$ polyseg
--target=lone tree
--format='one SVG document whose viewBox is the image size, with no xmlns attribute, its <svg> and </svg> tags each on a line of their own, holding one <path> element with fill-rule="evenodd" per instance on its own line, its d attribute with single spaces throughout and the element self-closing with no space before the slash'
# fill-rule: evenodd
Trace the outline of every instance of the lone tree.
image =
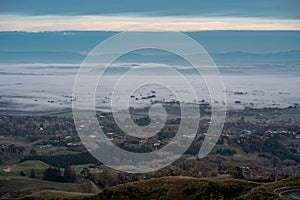
<svg viewBox="0 0 300 200">
<path fill-rule="evenodd" d="M 33 169 L 31 169 L 30 174 L 30 176 L 28 177 L 32 178 L 36 178 L 35 174 L 35 170 Z"/>
<path fill-rule="evenodd" d="M 64 181 L 67 182 L 75 182 L 76 180 L 76 175 L 75 170 L 71 168 L 71 166 L 67 167 L 64 169 Z"/>
<path fill-rule="evenodd" d="M 26 175 L 22 170 L 19 174 L 22 176 L 26 176 Z"/>
</svg>

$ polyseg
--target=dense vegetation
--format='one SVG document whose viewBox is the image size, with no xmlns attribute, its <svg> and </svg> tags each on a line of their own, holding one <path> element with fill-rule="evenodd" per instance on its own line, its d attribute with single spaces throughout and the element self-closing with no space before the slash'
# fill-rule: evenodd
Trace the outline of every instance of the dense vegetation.
<svg viewBox="0 0 300 200">
<path fill-rule="evenodd" d="M 136 182 L 117 186 L 105 189 L 105 190 L 97 195 L 89 197 L 82 197 L 76 199 L 91 199 L 95 200 L 118 199 L 124 200 L 141 199 L 184 199 L 188 200 L 199 199 L 225 199 L 256 200 L 263 199 L 268 200 L 275 199 L 279 199 L 278 193 L 273 190 L 279 187 L 294 188 L 300 185 L 300 176 L 296 177 L 292 177 L 275 183 L 256 183 L 243 180 L 227 179 L 223 180 L 203 179 L 199 179 L 184 177 L 168 177 Z"/>
<path fill-rule="evenodd" d="M 229 113 L 228 120 L 225 124 L 222 135 L 214 148 L 209 155 L 202 159 L 197 158 L 198 153 L 206 134 L 210 121 L 205 117 L 199 121 L 199 128 L 196 138 L 191 146 L 180 159 L 168 166 L 157 171 L 145 174 L 130 174 L 110 169 L 97 161 L 83 146 L 76 132 L 71 118 L 27 116 L 18 116 L 0 115 L 1 146 L 0 151 L 0 163 L 3 170 L 0 173 L 0 193 L 1 197 L 18 197 L 51 188 L 57 190 L 61 189 L 53 186 L 64 184 L 70 187 L 69 191 L 81 182 L 87 182 L 98 190 L 105 190 L 98 195 L 91 197 L 96 199 L 115 198 L 126 199 L 130 198 L 135 199 L 147 198 L 152 199 L 203 199 L 218 198 L 229 199 L 233 197 L 241 198 L 251 193 L 250 198 L 243 199 L 252 199 L 255 195 L 248 191 L 256 187 L 261 187 L 267 182 L 274 182 L 299 173 L 300 152 L 299 137 L 300 131 L 299 110 L 295 109 L 274 109 L 250 110 Z M 158 134 L 145 140 L 126 135 L 117 127 L 110 112 L 99 116 L 99 122 L 107 136 L 119 147 L 132 152 L 150 152 L 163 147 L 170 142 L 177 130 L 180 122 L 177 117 L 177 111 L 168 107 L 171 114 L 167 120 L 165 125 Z M 149 119 L 143 109 L 141 113 L 135 113 L 134 120 L 141 125 L 147 125 Z M 35 183 L 48 186 L 35 190 Z M 209 179 L 198 179 L 197 185 L 193 183 L 194 178 L 202 178 L 209 177 Z M 274 199 L 278 194 L 270 192 L 269 196 Z M 168 183 L 160 185 L 154 181 L 157 180 Z M 226 182 L 226 178 L 240 179 Z M 261 190 L 259 198 L 267 191 Z M 184 181 L 186 185 L 180 185 L 178 181 Z M 146 187 L 139 185 L 144 183 L 150 185 Z M 133 167 L 135 166 L 119 166 L 123 168 Z M 78 191 L 91 191 L 86 188 Z M 190 178 L 180 179 L 182 175 Z M 29 189 L 24 183 L 30 183 Z M 39 195 L 48 195 L 46 191 Z M 290 119 L 291 114 L 297 117 Z M 126 184 L 126 188 L 121 187 L 122 184 Z M 255 182 L 248 182 L 244 180 L 250 180 Z M 63 194 L 68 197 L 71 194 Z M 167 177 L 165 180 L 160 177 Z M 175 180 L 176 184 L 171 181 Z"/>
<path fill-rule="evenodd" d="M 71 183 L 76 181 L 76 174 L 74 169 L 73 169 L 69 166 L 64 169 L 64 173 L 62 174 L 61 170 L 58 168 L 50 167 L 44 171 L 43 175 L 43 179 L 46 180 L 50 181 L 63 182 L 71 182 Z"/>
<path fill-rule="evenodd" d="M 23 162 L 29 160 L 39 160 L 44 162 L 48 164 L 59 168 L 63 168 L 67 167 L 71 165 L 89 164 L 93 163 L 96 164 L 100 162 L 94 158 L 89 152 L 84 152 L 82 153 L 71 154 L 61 155 L 54 155 L 50 156 L 46 155 L 41 155 L 27 156 L 23 158 L 20 162 Z"/>
</svg>

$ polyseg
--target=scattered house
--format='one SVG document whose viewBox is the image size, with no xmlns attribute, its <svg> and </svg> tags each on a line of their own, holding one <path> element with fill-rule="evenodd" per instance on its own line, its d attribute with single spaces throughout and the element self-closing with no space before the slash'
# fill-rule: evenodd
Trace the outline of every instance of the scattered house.
<svg viewBox="0 0 300 200">
<path fill-rule="evenodd" d="M 40 149 L 44 149 L 52 147 L 53 146 L 48 144 L 46 145 L 40 146 Z"/>
<path fill-rule="evenodd" d="M 68 144 L 67 142 L 67 146 L 78 146 L 80 144 L 78 143 L 73 143 L 69 142 Z"/>
<path fill-rule="evenodd" d="M 54 140 L 49 140 L 49 142 L 54 143 L 59 143 L 60 141 L 56 139 L 52 139 Z"/>
<path fill-rule="evenodd" d="M 73 138 L 70 136 L 65 136 L 65 140 L 68 140 Z"/>
<path fill-rule="evenodd" d="M 272 134 L 277 134 L 282 133 L 286 134 L 284 133 L 289 133 L 289 131 L 285 129 L 281 128 L 277 128 L 276 130 L 269 130 L 268 132 Z"/>
<path fill-rule="evenodd" d="M 4 172 L 10 172 L 11 171 L 11 167 L 9 166 L 5 167 L 3 169 Z"/>
<path fill-rule="evenodd" d="M 149 140 L 145 139 L 141 139 L 140 138 L 139 143 L 145 143 Z"/>
<path fill-rule="evenodd" d="M 243 132 L 243 133 L 247 135 L 251 135 L 252 132 L 249 130 L 244 129 Z"/>
<path fill-rule="evenodd" d="M 160 146 L 160 143 L 158 142 L 156 143 L 154 143 L 153 146 L 156 147 Z"/>
</svg>

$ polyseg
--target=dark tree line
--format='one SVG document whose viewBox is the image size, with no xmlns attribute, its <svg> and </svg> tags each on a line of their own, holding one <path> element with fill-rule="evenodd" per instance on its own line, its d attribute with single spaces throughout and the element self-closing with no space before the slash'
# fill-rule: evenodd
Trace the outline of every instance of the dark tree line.
<svg viewBox="0 0 300 200">
<path fill-rule="evenodd" d="M 39 160 L 44 162 L 48 164 L 59 168 L 63 168 L 67 167 L 71 165 L 92 164 L 99 164 L 99 160 L 98 162 L 89 152 L 84 152 L 82 153 L 75 154 L 59 155 L 48 156 L 46 155 L 35 155 L 27 156 L 20 161 L 21 162 L 23 162 L 29 160 Z"/>
<path fill-rule="evenodd" d="M 237 153 L 234 149 L 226 149 L 220 148 L 216 150 L 216 154 L 219 154 L 223 156 L 231 156 Z"/>
<path fill-rule="evenodd" d="M 43 179 L 48 181 L 63 182 L 69 182 L 71 183 L 76 181 L 76 174 L 74 169 L 69 166 L 64 169 L 64 173 L 62 174 L 61 170 L 59 168 L 51 167 L 47 168 L 43 173 Z"/>
</svg>

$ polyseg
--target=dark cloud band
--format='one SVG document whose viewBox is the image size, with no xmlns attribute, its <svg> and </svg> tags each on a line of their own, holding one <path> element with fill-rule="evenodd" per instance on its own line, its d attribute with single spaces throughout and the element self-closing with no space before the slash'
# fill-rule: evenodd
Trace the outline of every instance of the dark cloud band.
<svg viewBox="0 0 300 200">
<path fill-rule="evenodd" d="M 80 0 L 53 0 L 49 1 L 43 0 L 0 0 L 0 12 L 6 14 L 42 15 L 124 15 L 135 14 L 149 16 L 195 16 L 204 17 L 214 16 L 247 17 L 273 18 L 296 19 L 300 18 L 299 10 L 300 6 L 300 1 L 296 0 L 254 0 L 250 1 L 230 0 L 211 0 L 207 1 L 191 0 L 184 1 L 180 0 L 166 0 L 162 1 L 158 0 L 147 1 L 135 0 L 111 0 L 107 1 L 103 0 L 92 0 L 88 1 Z"/>
</svg>

